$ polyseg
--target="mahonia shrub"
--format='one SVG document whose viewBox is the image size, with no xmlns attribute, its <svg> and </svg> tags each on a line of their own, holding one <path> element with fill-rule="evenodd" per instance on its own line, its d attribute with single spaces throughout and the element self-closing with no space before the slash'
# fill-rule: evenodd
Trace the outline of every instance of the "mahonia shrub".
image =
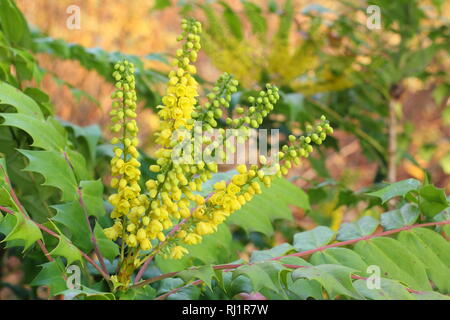
<svg viewBox="0 0 450 320">
<path fill-rule="evenodd" d="M 157 253 L 168 259 L 179 259 L 189 252 L 184 245 L 201 244 L 203 236 L 214 233 L 230 214 L 238 210 L 256 194 L 261 193 L 261 183 L 269 187 L 274 177 L 286 175 L 293 164 L 298 166 L 301 157 L 307 157 L 313 150 L 312 143 L 321 144 L 333 130 L 324 116 L 318 125 L 307 127 L 307 133 L 302 137 L 289 136 L 290 144 L 282 147 L 275 157 L 276 161 L 270 161 L 263 155 L 258 156 L 259 164 L 247 165 L 241 162 L 237 167 L 237 173 L 228 181 L 223 180 L 216 183 L 213 191 L 207 198 L 198 194 L 203 184 L 218 172 L 218 162 L 229 160 L 236 151 L 234 144 L 225 142 L 225 150 L 220 150 L 218 140 L 213 141 L 209 135 L 201 135 L 198 142 L 198 133 L 216 131 L 223 141 L 230 137 L 229 132 L 218 126 L 222 123 L 233 129 L 239 143 L 244 144 L 248 139 L 248 130 L 258 128 L 280 98 L 278 88 L 269 84 L 257 96 L 248 98 L 249 108 L 237 107 L 234 117 L 228 117 L 223 121 L 223 111 L 230 107 L 231 95 L 237 91 L 238 81 L 228 74 L 222 74 L 202 105 L 199 100 L 198 84 L 195 78 L 196 70 L 194 65 L 201 47 L 200 38 L 202 27 L 198 21 L 183 19 L 182 24 L 183 34 L 177 39 L 184 44 L 176 53 L 176 57 L 173 61 L 174 70 L 170 72 L 166 93 L 162 99 L 162 105 L 157 106 L 160 125 L 156 141 L 161 147 L 156 151 L 156 163 L 148 168 L 156 174 L 156 178 L 146 181 L 144 190 L 139 184 L 142 169 L 137 149 L 138 137 L 134 67 L 128 60 L 117 63 L 113 74 L 117 90 L 112 94 L 113 102 L 111 116 L 114 150 L 114 156 L 111 161 L 111 187 L 117 191 L 108 198 L 113 208 L 111 215 L 114 225 L 104 230 L 107 237 L 121 244 L 119 274 L 112 278 L 118 286 L 127 286 L 136 269 L 149 262 Z M 199 152 L 208 156 L 209 162 L 202 159 L 193 160 Z M 181 144 L 188 146 L 180 151 L 177 147 Z M 191 146 L 200 141 L 200 149 Z"/>
</svg>

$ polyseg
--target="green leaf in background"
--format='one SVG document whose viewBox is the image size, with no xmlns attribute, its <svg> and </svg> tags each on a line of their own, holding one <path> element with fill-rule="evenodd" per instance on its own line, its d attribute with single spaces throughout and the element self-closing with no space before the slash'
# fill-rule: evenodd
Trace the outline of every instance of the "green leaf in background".
<svg viewBox="0 0 450 320">
<path fill-rule="evenodd" d="M 220 5 L 224 8 L 223 15 L 223 17 L 230 31 L 233 35 L 235 37 L 240 40 L 242 39 L 243 35 L 242 36 L 241 23 L 239 18 L 237 15 L 227 3 L 223 1 L 219 1 Z"/>
<path fill-rule="evenodd" d="M 378 220 L 369 216 L 365 216 L 355 222 L 343 223 L 339 229 L 337 236 L 337 240 L 342 241 L 350 240 L 355 239 L 372 234 L 375 231 L 379 224 Z"/>
<path fill-rule="evenodd" d="M 406 179 L 408 180 L 403 180 L 389 185 L 381 189 L 374 192 L 368 193 L 366 194 L 377 197 L 381 199 L 383 203 L 395 197 L 400 196 L 405 196 L 409 191 L 417 190 L 420 186 L 420 181 L 413 179 Z"/>
<path fill-rule="evenodd" d="M 401 228 L 407 226 L 413 225 L 417 220 L 420 214 L 419 209 L 415 205 L 409 204 L 404 204 L 401 208 L 386 212 L 381 215 L 381 224 L 385 230 L 389 230 Z"/>
<path fill-rule="evenodd" d="M 299 252 L 306 251 L 318 248 L 326 245 L 330 243 L 334 238 L 335 232 L 329 228 L 324 226 L 320 226 L 308 231 L 298 233 L 294 235 L 294 241 L 293 245 Z"/>
<path fill-rule="evenodd" d="M 419 206 L 422 213 L 429 217 L 433 217 L 434 216 L 448 207 L 449 207 L 449 202 L 447 201 L 444 189 L 437 188 L 432 185 L 427 185 L 422 187 L 419 191 L 420 199 Z"/>
<path fill-rule="evenodd" d="M 161 10 L 166 8 L 172 5 L 170 0 L 155 0 L 154 5 L 151 10 Z"/>
<path fill-rule="evenodd" d="M 262 34 L 266 32 L 267 30 L 267 24 L 265 19 L 262 15 L 262 11 L 260 7 L 253 3 L 246 0 L 243 0 L 242 2 L 244 6 L 244 11 L 252 27 L 252 30 L 254 34 Z"/>
<path fill-rule="evenodd" d="M 431 287 L 428 280 L 425 267 L 418 257 L 414 255 L 400 242 L 392 238 L 380 237 L 365 241 L 361 241 L 356 244 L 354 249 L 363 259 L 369 265 L 375 265 L 380 267 L 382 276 L 391 279 L 400 281 L 404 283 L 410 288 L 423 291 L 430 291 Z"/>
<path fill-rule="evenodd" d="M 292 272 L 292 277 L 294 281 L 298 279 L 305 278 L 311 280 L 315 280 L 321 284 L 324 287 L 331 299 L 333 299 L 338 295 L 342 294 L 357 299 L 362 299 L 361 295 L 353 287 L 351 279 L 351 274 L 355 272 L 355 270 L 341 265 L 326 264 L 307 268 L 300 268 Z"/>
<path fill-rule="evenodd" d="M 276 219 L 283 219 L 292 221 L 292 213 L 288 205 L 294 205 L 306 210 L 310 208 L 309 199 L 305 192 L 284 178 L 278 178 L 273 180 L 271 187 L 269 188 L 262 186 L 262 193 L 254 196 L 252 200 L 244 205 L 241 209 L 232 214 L 227 221 L 230 224 L 235 224 L 243 228 L 248 232 L 257 231 L 269 236 L 273 234 L 273 229 L 272 222 Z"/>
<path fill-rule="evenodd" d="M 62 191 L 62 201 L 69 201 L 75 199 L 77 195 L 76 191 L 77 189 L 77 182 L 73 173 L 62 154 L 54 151 L 40 151 L 18 150 L 29 159 L 29 164 L 24 170 L 35 172 L 42 174 L 45 179 L 44 185 L 56 187 Z"/>
<path fill-rule="evenodd" d="M 10 0 L 2 0 L 0 3 L 0 22 L 3 32 L 8 40 L 13 44 L 19 45 L 26 46 L 30 40 L 30 32 L 26 21 L 23 15 L 16 5 L 14 1 Z"/>
</svg>

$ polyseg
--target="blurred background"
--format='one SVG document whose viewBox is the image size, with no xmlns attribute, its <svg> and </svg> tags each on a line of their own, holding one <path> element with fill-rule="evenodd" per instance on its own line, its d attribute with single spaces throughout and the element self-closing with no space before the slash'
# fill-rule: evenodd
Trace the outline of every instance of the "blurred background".
<svg viewBox="0 0 450 320">
<path fill-rule="evenodd" d="M 244 97 L 268 82 L 276 84 L 283 93 L 274 113 L 263 125 L 267 128 L 279 128 L 285 137 L 290 134 L 300 134 L 307 124 L 325 114 L 336 130 L 333 137 L 307 161 L 290 173 L 289 178 L 296 185 L 307 190 L 312 207 L 309 212 L 293 207 L 295 228 L 309 229 L 319 224 L 325 224 L 337 229 L 341 223 L 365 214 L 377 215 L 381 210 L 364 197 L 363 193 L 380 183 L 411 178 L 430 182 L 450 193 L 450 131 L 449 34 L 450 2 L 443 0 L 380 0 L 376 1 L 342 0 L 227 0 L 221 1 L 153 0 L 77 0 L 17 0 L 17 6 L 21 9 L 33 32 L 33 49 L 41 70 L 40 88 L 48 94 L 52 108 L 61 119 L 83 127 L 97 125 L 106 138 L 112 87 L 110 64 L 125 55 L 138 66 L 141 149 L 151 157 L 155 147 L 152 137 L 159 124 L 154 111 L 164 90 L 169 61 L 178 47 L 176 36 L 181 32 L 180 19 L 191 15 L 201 21 L 205 30 L 202 41 L 203 49 L 197 64 L 199 80 L 207 92 L 222 72 L 232 73 L 240 82 L 240 90 L 233 98 L 233 107 L 240 104 Z M 292 225 L 280 223 L 272 241 L 282 242 Z M 79 28 L 68 27 L 79 7 Z M 268 239 L 249 241 L 247 250 L 262 243 Z M 367 11 L 370 4 L 380 8 L 378 21 L 376 11 Z M 3 267 L 15 269 L 14 259 Z"/>
</svg>

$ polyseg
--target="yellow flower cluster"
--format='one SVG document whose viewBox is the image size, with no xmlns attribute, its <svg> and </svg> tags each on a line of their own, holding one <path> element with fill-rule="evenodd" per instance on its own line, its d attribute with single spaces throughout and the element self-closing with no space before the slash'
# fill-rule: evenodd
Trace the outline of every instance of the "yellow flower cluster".
<svg viewBox="0 0 450 320">
<path fill-rule="evenodd" d="M 200 42 L 201 24 L 194 20 L 189 20 L 183 19 L 182 24 L 183 33 L 178 40 L 180 41 L 185 40 L 183 47 L 176 52 L 176 57 L 172 63 L 176 68 L 169 73 L 169 81 L 166 94 L 162 99 L 163 105 L 156 107 L 161 110 L 157 113 L 162 121 L 160 131 L 157 135 L 157 142 L 163 146 L 169 146 L 173 130 L 181 128 L 191 128 L 192 124 L 191 117 L 197 102 L 196 98 L 198 95 L 197 89 L 198 85 L 193 76 L 196 72 L 196 67 L 190 63 L 196 61 L 198 53 L 201 47 Z"/>
<path fill-rule="evenodd" d="M 142 223 L 142 219 L 149 204 L 147 196 L 141 193 L 141 188 L 139 182 L 141 174 L 140 167 L 141 165 L 138 159 L 139 154 L 137 150 L 138 141 L 137 137 L 138 129 L 136 121 L 136 96 L 135 87 L 134 68 L 133 64 L 127 61 L 115 64 L 113 76 L 116 81 L 116 90 L 112 96 L 114 100 L 110 114 L 112 123 L 111 130 L 116 135 L 111 142 L 114 146 L 114 155 L 111 161 L 111 187 L 117 189 L 117 193 L 113 194 L 108 198 L 113 207 L 110 217 L 116 221 L 112 227 L 105 229 L 105 233 L 108 238 L 115 240 L 120 236 L 131 247 L 136 247 L 139 243 L 141 248 L 145 250 L 151 247 L 150 242 L 142 238 L 139 227 Z"/>
<path fill-rule="evenodd" d="M 145 261 L 142 256 L 149 257 L 159 253 L 166 257 L 179 259 L 189 252 L 185 246 L 199 244 L 204 236 L 215 232 L 228 216 L 239 209 L 255 195 L 261 193 L 261 183 L 269 187 L 274 177 L 285 175 L 291 166 L 300 162 L 300 157 L 307 157 L 312 151 L 312 143 L 319 144 L 333 131 L 324 117 L 316 127 L 308 126 L 306 135 L 299 137 L 289 136 L 290 145 L 284 145 L 278 156 L 278 161 L 271 163 L 262 155 L 259 159 L 260 165 L 247 166 L 242 164 L 237 167 L 238 173 L 228 181 L 220 181 L 214 185 L 214 191 L 206 198 L 200 195 L 202 185 L 219 170 L 216 162 L 195 161 L 196 152 L 212 156 L 211 150 L 204 147 L 217 143 L 206 136 L 200 136 L 202 150 L 195 150 L 192 143 L 182 150 L 181 159 L 191 157 L 191 161 L 174 161 L 174 148 L 182 142 L 194 142 L 197 128 L 193 121 L 202 121 L 201 131 L 217 128 L 225 110 L 229 108 L 232 94 L 237 91 L 238 82 L 228 74 L 222 74 L 207 97 L 207 102 L 202 106 L 198 106 L 198 85 L 194 77 L 196 71 L 194 65 L 200 47 L 200 36 L 202 29 L 200 23 L 192 19 L 182 19 L 183 34 L 177 39 L 183 42 L 182 48 L 178 50 L 173 63 L 175 69 L 170 72 L 168 87 L 158 111 L 161 122 L 156 142 L 162 146 L 155 154 L 156 163 L 149 167 L 156 177 L 145 182 L 146 192 L 141 190 L 139 183 L 141 174 L 137 148 L 136 101 L 134 67 L 130 62 L 125 61 L 115 65 L 113 74 L 117 89 L 113 95 L 112 124 L 111 131 L 118 135 L 111 140 L 115 146 L 111 166 L 112 177 L 111 186 L 118 190 L 108 198 L 113 207 L 111 215 L 115 224 L 105 230 L 106 236 L 113 240 L 122 239 L 120 278 L 125 284 L 136 269 Z M 234 118 L 226 118 L 225 123 L 234 129 L 242 129 L 245 134 L 251 128 L 258 128 L 280 98 L 278 88 L 269 84 L 256 95 L 248 97 L 249 107 L 245 109 L 240 104 L 234 108 Z M 218 151 L 222 161 L 228 157 L 228 152 Z M 240 136 L 237 143 L 243 143 L 248 138 Z M 225 143 L 226 149 L 234 152 L 234 147 Z M 225 138 L 227 133 L 221 128 L 218 132 Z"/>
<path fill-rule="evenodd" d="M 321 144 L 328 134 L 332 134 L 333 130 L 323 115 L 320 123 L 314 127 L 308 126 L 306 136 L 302 136 L 298 138 L 294 136 L 289 136 L 290 145 L 284 145 L 278 155 L 279 161 L 284 161 L 281 165 L 277 163 L 270 164 L 264 156 L 259 157 L 260 166 L 252 165 L 249 170 L 246 165 L 242 164 L 237 166 L 238 174 L 234 175 L 228 183 L 223 180 L 214 184 L 214 191 L 205 204 L 197 207 L 193 212 L 190 221 L 181 228 L 176 234 L 176 238 L 185 244 L 192 245 L 200 243 L 204 235 L 214 233 L 219 225 L 231 214 L 240 209 L 243 205 L 251 200 L 255 194 L 261 194 L 261 182 L 268 188 L 276 176 L 280 177 L 287 174 L 293 163 L 299 165 L 301 157 L 308 157 L 313 150 L 311 143 Z M 176 259 L 180 258 L 187 252 L 181 245 L 177 245 L 172 248 L 169 257 Z M 275 170 L 266 170 L 264 169 L 275 168 Z"/>
</svg>

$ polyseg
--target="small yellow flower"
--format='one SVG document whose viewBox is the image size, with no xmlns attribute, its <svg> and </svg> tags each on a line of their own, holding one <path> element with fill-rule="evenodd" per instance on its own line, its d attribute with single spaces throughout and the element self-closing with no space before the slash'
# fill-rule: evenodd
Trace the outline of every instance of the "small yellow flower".
<svg viewBox="0 0 450 320">
<path fill-rule="evenodd" d="M 188 251 L 187 249 L 181 246 L 176 246 L 174 247 L 173 247 L 170 253 L 169 257 L 173 259 L 181 259 Z"/>
</svg>

